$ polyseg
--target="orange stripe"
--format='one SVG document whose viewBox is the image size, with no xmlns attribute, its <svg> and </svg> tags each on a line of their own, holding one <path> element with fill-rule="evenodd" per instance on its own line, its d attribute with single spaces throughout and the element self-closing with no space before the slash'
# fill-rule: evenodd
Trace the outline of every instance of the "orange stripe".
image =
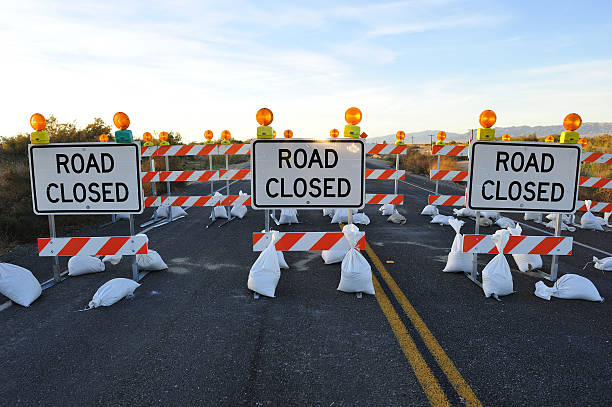
<svg viewBox="0 0 612 407">
<path fill-rule="evenodd" d="M 61 251 L 57 253 L 57 256 L 75 256 L 84 246 L 91 238 L 71 238 L 68 242 L 62 249 Z"/>
<path fill-rule="evenodd" d="M 399 178 L 399 179 L 404 180 L 406 176 L 406 175 L 405 171 L 403 171 Z"/>
<path fill-rule="evenodd" d="M 131 238 L 128 236 L 122 236 L 118 237 L 110 237 L 104 245 L 98 251 L 95 255 L 113 255 L 117 253 L 117 251 Z"/>
<path fill-rule="evenodd" d="M 159 171 L 160 181 L 164 181 L 170 176 L 172 172 L 170 171 L 161 171 L 160 173 Z"/>
<path fill-rule="evenodd" d="M 510 236 L 508 242 L 504 248 L 504 253 L 508 253 L 512 250 L 526 238 L 526 236 Z"/>
<path fill-rule="evenodd" d="M 368 202 L 368 204 L 375 204 L 379 203 L 383 198 L 384 200 L 385 194 L 375 194 Z"/>
<path fill-rule="evenodd" d="M 486 235 L 464 235 L 463 238 L 463 252 L 468 252 L 472 249 L 480 242 L 484 239 Z"/>
<path fill-rule="evenodd" d="M 466 177 L 467 179 L 468 173 L 467 171 L 459 171 L 459 173 L 451 180 L 456 181 L 461 181 L 465 180 Z"/>
<path fill-rule="evenodd" d="M 187 196 L 180 196 L 171 203 L 171 206 L 182 206 L 183 203 L 189 198 L 191 197 Z"/>
<path fill-rule="evenodd" d="M 377 154 L 381 151 L 383 150 L 386 145 L 387 144 L 377 144 L 373 147 L 372 147 L 368 153 L 369 154 Z"/>
<path fill-rule="evenodd" d="M 219 178 L 222 178 L 227 172 L 227 170 L 218 170 L 219 176 Z"/>
<path fill-rule="evenodd" d="M 529 254 L 549 254 L 551 250 L 558 246 L 560 242 L 565 238 L 561 237 L 544 237 L 543 240 L 530 251 Z"/>
<path fill-rule="evenodd" d="M 370 177 L 374 170 L 372 169 L 366 169 L 365 171 L 365 175 L 366 179 Z"/>
<path fill-rule="evenodd" d="M 395 172 L 395 170 L 384 170 L 382 174 L 378 179 L 389 179 Z"/>
<path fill-rule="evenodd" d="M 364 250 L 365 248 L 365 234 L 357 243 L 356 248 L 358 248 L 360 250 Z"/>
<path fill-rule="evenodd" d="M 251 198 L 249 195 L 249 198 L 245 201 L 244 205 L 247 206 L 247 205 L 250 206 L 251 204 Z"/>
<path fill-rule="evenodd" d="M 394 205 L 401 205 L 403 202 L 403 195 L 399 195 L 392 199 L 390 203 Z"/>
<path fill-rule="evenodd" d="M 178 156 L 182 155 L 186 155 L 191 151 L 194 146 L 188 145 L 183 145 L 177 152 L 175 155 Z"/>
<path fill-rule="evenodd" d="M 279 240 L 279 241 L 275 243 L 275 247 L 277 250 L 284 251 L 290 250 L 305 234 L 305 232 L 288 232 L 283 235 Z"/>
<path fill-rule="evenodd" d="M 230 179 L 235 180 L 240 180 L 245 178 L 250 172 L 250 170 L 248 169 L 241 169 L 243 170 L 238 170 L 238 172 Z"/>
<path fill-rule="evenodd" d="M 431 176 L 431 180 L 441 180 L 446 175 L 449 173 L 449 170 L 438 170 L 437 173 L 436 172 L 432 178 Z"/>
<path fill-rule="evenodd" d="M 135 253 L 137 254 L 147 254 L 148 252 L 148 243 L 145 242 L 141 248 Z"/>
<path fill-rule="evenodd" d="M 339 240 L 343 238 L 343 233 L 337 232 L 331 232 L 329 233 L 325 233 L 322 238 L 319 239 L 309 250 L 313 251 L 324 250 L 328 250 L 332 248 Z"/>
<path fill-rule="evenodd" d="M 608 182 L 612 181 L 611 179 L 602 178 L 600 179 L 591 186 L 594 188 L 602 188 L 608 184 Z"/>
<path fill-rule="evenodd" d="M 584 161 L 588 162 L 592 162 L 595 161 L 602 156 L 603 156 L 603 153 L 590 153 L 590 154 Z"/>
<path fill-rule="evenodd" d="M 40 253 L 47 245 L 51 240 L 51 238 L 39 238 L 38 241 L 38 252 Z"/>
<path fill-rule="evenodd" d="M 253 246 L 255 246 L 260 239 L 264 236 L 264 233 L 253 233 Z"/>
<path fill-rule="evenodd" d="M 433 145 L 432 151 L 432 155 L 436 155 L 442 148 L 444 146 L 437 145 Z"/>
<path fill-rule="evenodd" d="M 209 201 L 211 197 L 209 196 L 200 196 L 193 205 L 194 206 L 205 206 L 205 204 Z"/>
<path fill-rule="evenodd" d="M 198 151 L 197 155 L 208 155 L 215 147 L 215 145 L 205 145 L 200 149 L 202 150 Z"/>
<path fill-rule="evenodd" d="M 429 195 L 428 198 L 428 204 L 432 204 L 442 195 Z"/>
<path fill-rule="evenodd" d="M 182 171 L 182 173 L 177 177 L 176 181 L 186 181 L 189 177 L 193 175 L 194 171 Z"/>
<path fill-rule="evenodd" d="M 448 155 L 452 156 L 456 156 L 460 154 L 465 148 L 464 146 L 456 146 L 451 149 Z"/>
<path fill-rule="evenodd" d="M 232 144 L 234 145 L 230 145 L 230 146 L 224 154 L 228 155 L 235 154 L 240 149 L 242 145 L 240 144 Z"/>
<path fill-rule="evenodd" d="M 580 176 L 579 179 L 579 183 L 580 187 L 582 185 L 590 179 L 590 177 Z"/>
<path fill-rule="evenodd" d="M 215 175 L 216 171 L 212 170 L 207 170 L 202 173 L 202 174 L 198 179 L 198 181 L 207 181 Z"/>
<path fill-rule="evenodd" d="M 155 202 L 156 198 L 157 197 L 146 197 L 145 200 L 145 207 L 151 207 L 154 202 Z"/>
<path fill-rule="evenodd" d="M 219 206 L 228 206 L 232 204 L 238 197 L 238 195 L 228 195 L 230 196 L 226 196 L 224 200 L 221 202 Z"/>
<path fill-rule="evenodd" d="M 464 197 L 462 196 L 451 196 L 442 204 L 445 205 L 453 205 L 462 198 Z"/>
<path fill-rule="evenodd" d="M 400 145 L 395 147 L 394 147 L 392 151 L 389 153 L 393 155 L 400 154 L 408 147 L 404 145 Z"/>
<path fill-rule="evenodd" d="M 151 180 L 155 177 L 156 173 L 154 172 L 146 172 L 143 176 L 142 178 L 142 182 L 151 182 Z"/>
<path fill-rule="evenodd" d="M 170 148 L 170 146 L 160 146 L 156 152 L 152 155 L 160 156 L 163 156 Z"/>
</svg>

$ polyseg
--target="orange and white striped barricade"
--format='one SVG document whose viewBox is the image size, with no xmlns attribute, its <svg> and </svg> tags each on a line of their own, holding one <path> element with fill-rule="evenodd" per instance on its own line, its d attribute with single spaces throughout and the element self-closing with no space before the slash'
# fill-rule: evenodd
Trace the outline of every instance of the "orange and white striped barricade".
<svg viewBox="0 0 612 407">
<path fill-rule="evenodd" d="M 434 205 L 458 206 L 462 207 L 466 205 L 466 200 L 465 196 L 459 195 L 429 195 L 428 200 L 429 204 Z M 612 212 L 612 203 L 604 202 L 592 202 L 590 212 Z M 583 200 L 578 200 L 580 201 L 576 201 L 576 211 L 586 211 L 587 209 L 585 204 Z"/>
<path fill-rule="evenodd" d="M 276 250 L 281 251 L 318 251 L 329 250 L 348 251 L 350 247 L 342 232 L 279 232 L 279 237 L 275 245 Z M 272 232 L 253 233 L 253 251 L 262 251 L 267 248 L 272 238 Z M 360 232 L 360 236 L 356 248 L 360 250 L 365 250 L 365 232 Z"/>
<path fill-rule="evenodd" d="M 467 171 L 452 171 L 440 170 L 440 156 L 464 157 L 468 156 L 469 149 L 469 145 L 462 146 L 450 145 L 438 145 L 434 144 L 432 147 L 432 155 L 437 156 L 437 166 L 436 170 L 430 170 L 430 179 L 435 181 L 435 194 L 438 194 L 439 188 L 439 180 L 448 180 L 448 178 L 441 178 L 448 175 L 449 172 L 454 173 L 453 177 L 461 178 L 465 172 L 465 180 L 467 180 Z M 457 179 L 457 181 L 464 181 L 461 179 Z M 435 174 L 437 177 L 433 178 Z"/>
<path fill-rule="evenodd" d="M 502 250 L 504 254 L 525 254 L 558 256 L 563 255 L 572 255 L 573 237 L 551 236 L 509 236 L 508 242 Z M 465 253 L 482 254 L 497 254 L 499 253 L 490 235 L 476 234 L 467 234 L 463 236 L 463 243 L 462 250 Z M 551 281 L 556 281 L 557 277 L 557 268 L 553 266 L 550 273 L 546 273 L 539 271 L 531 271 L 520 273 L 534 277 L 547 279 Z M 480 282 L 476 278 L 477 274 L 474 268 L 471 275 L 466 274 L 472 281 L 481 286 Z"/>
<path fill-rule="evenodd" d="M 146 235 L 135 235 L 132 236 L 92 237 L 40 238 L 38 238 L 38 248 L 39 256 L 51 257 L 56 256 L 75 256 L 80 255 L 84 256 L 119 255 L 125 255 L 148 254 L 148 240 Z"/>
<path fill-rule="evenodd" d="M 366 144 L 366 154 L 370 154 L 395 155 L 395 170 L 376 170 L 366 169 L 366 179 L 393 180 L 394 182 L 394 194 L 398 195 L 398 180 L 402 180 L 405 179 L 405 170 L 399 171 L 399 158 L 401 154 L 406 154 L 408 150 L 408 145 L 382 144 Z"/>
</svg>

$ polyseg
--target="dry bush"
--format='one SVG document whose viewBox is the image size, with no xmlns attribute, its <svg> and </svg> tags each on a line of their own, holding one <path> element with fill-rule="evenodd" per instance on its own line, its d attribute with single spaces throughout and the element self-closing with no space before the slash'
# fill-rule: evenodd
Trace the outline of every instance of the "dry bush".
<svg viewBox="0 0 612 407">
<path fill-rule="evenodd" d="M 429 154 L 424 154 L 417 148 L 410 148 L 406 155 L 402 155 L 400 159 L 400 168 L 405 170 L 410 173 L 429 176 L 429 171 L 437 168 L 437 157 Z M 451 170 L 460 170 L 461 167 L 458 159 L 446 156 L 441 156 L 440 165 L 440 169 Z"/>
</svg>

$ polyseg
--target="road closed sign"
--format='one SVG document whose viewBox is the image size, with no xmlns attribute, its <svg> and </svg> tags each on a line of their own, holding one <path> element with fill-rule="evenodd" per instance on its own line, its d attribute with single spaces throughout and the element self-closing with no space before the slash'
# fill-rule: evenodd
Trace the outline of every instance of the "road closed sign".
<svg viewBox="0 0 612 407">
<path fill-rule="evenodd" d="M 296 139 L 262 140 L 251 142 L 251 163 L 252 175 L 251 179 L 252 205 L 255 209 L 282 208 L 312 209 L 329 208 L 362 208 L 365 204 L 365 144 L 359 139 L 318 140 Z"/>
<path fill-rule="evenodd" d="M 581 146 L 576 144 L 524 143 L 498 142 L 473 142 L 470 149 L 470 167 L 467 197 L 467 207 L 474 210 L 518 211 L 569 213 L 575 211 L 581 160 Z"/>
<path fill-rule="evenodd" d="M 30 173 L 34 213 L 41 215 L 54 214 L 96 214 L 119 213 L 143 213 L 143 202 L 140 175 L 140 147 L 136 144 L 92 143 L 65 143 L 63 144 L 29 145 L 29 153 Z"/>
</svg>

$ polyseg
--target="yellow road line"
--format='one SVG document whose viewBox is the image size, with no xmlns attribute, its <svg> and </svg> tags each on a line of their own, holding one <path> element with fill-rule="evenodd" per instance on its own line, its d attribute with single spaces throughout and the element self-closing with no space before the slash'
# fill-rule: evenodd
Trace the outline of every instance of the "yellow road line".
<svg viewBox="0 0 612 407">
<path fill-rule="evenodd" d="M 432 406 L 451 406 L 438 382 L 428 366 L 402 321 L 374 275 L 372 275 L 373 282 L 375 290 L 375 295 L 380 307 L 388 321 L 404 354 L 411 366 L 424 392 Z"/>
<path fill-rule="evenodd" d="M 405 312 L 423 340 L 425 344 L 452 385 L 458 394 L 468 406 L 483 406 L 478 399 L 471 388 L 464 379 L 452 361 L 444 351 L 436 339 L 412 305 L 386 269 L 381 261 L 366 240 L 365 246 L 367 253 Z M 377 298 L 380 285 L 376 286 Z M 378 283 L 376 279 L 373 274 L 373 280 Z"/>
</svg>

